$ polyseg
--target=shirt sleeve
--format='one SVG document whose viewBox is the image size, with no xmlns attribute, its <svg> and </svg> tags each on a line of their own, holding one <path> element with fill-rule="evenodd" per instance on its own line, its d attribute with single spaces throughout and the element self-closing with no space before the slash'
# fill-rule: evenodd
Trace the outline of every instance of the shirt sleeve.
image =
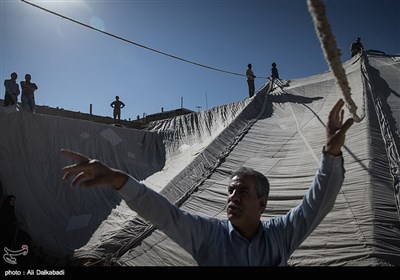
<svg viewBox="0 0 400 280">
<path fill-rule="evenodd" d="M 278 234 L 283 237 L 282 244 L 285 249 L 288 258 L 293 252 L 311 233 L 320 223 L 330 211 L 333 207 L 337 196 L 343 183 L 345 171 L 343 164 L 343 156 L 333 158 L 328 155 L 322 155 L 319 168 L 309 189 L 298 206 L 292 209 L 285 215 L 279 218 L 274 221 L 277 227 Z"/>
<path fill-rule="evenodd" d="M 149 188 L 129 175 L 129 178 L 125 185 L 118 191 L 129 207 L 143 218 L 149 221 L 189 253 L 193 256 L 196 256 L 209 236 L 213 225 L 212 220 L 195 215 L 190 214 L 181 210 L 175 205 L 168 201 L 165 197 Z"/>
<path fill-rule="evenodd" d="M 11 94 L 11 90 L 8 80 L 5 80 L 4 84 L 6 91 L 6 93 Z"/>
</svg>

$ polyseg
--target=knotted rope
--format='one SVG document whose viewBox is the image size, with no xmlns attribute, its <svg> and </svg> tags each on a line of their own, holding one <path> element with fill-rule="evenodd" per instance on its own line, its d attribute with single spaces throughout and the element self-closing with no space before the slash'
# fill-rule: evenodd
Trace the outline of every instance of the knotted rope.
<svg viewBox="0 0 400 280">
<path fill-rule="evenodd" d="M 322 1 L 318 0 L 307 0 L 308 8 L 312 16 L 315 28 L 319 38 L 322 48 L 324 52 L 325 59 L 327 60 L 328 64 L 336 79 L 336 81 L 340 88 L 343 94 L 346 105 L 353 116 L 355 122 L 361 122 L 364 116 L 360 117 L 357 114 L 357 107 L 351 97 L 351 90 L 349 86 L 347 78 L 340 59 L 340 52 L 337 47 L 335 38 L 331 31 L 331 29 L 327 19 L 325 11 L 325 7 Z"/>
</svg>

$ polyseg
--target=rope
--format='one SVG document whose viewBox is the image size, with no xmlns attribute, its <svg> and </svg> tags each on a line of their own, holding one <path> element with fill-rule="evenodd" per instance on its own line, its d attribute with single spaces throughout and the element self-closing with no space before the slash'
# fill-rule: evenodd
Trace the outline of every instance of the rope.
<svg viewBox="0 0 400 280">
<path fill-rule="evenodd" d="M 322 49 L 323 49 L 325 58 L 327 61 L 331 70 L 333 73 L 340 88 L 342 92 L 347 106 L 350 112 L 353 116 L 356 122 L 361 122 L 364 117 L 359 117 L 357 114 L 357 107 L 351 97 L 351 93 L 350 89 L 345 72 L 342 66 L 340 59 L 340 52 L 337 47 L 335 38 L 331 31 L 329 23 L 328 23 L 325 11 L 325 6 L 321 0 L 307 0 L 308 8 L 312 16 L 314 23 L 314 25 L 320 41 Z"/>
</svg>

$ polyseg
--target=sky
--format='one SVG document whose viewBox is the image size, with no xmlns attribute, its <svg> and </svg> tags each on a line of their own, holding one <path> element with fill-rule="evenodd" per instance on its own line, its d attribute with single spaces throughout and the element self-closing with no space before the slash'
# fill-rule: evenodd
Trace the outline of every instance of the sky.
<svg viewBox="0 0 400 280">
<path fill-rule="evenodd" d="M 35 7 L 19 0 L 0 0 L 0 77 L 3 81 L 10 78 L 12 72 L 18 72 L 18 84 L 28 72 L 39 88 L 35 93 L 36 104 L 85 113 L 89 113 L 92 104 L 92 114 L 112 117 L 111 103 L 117 94 L 126 105 L 121 114 L 122 119 L 133 120 L 139 116 L 177 109 L 182 107 L 194 111 L 200 111 L 242 100 L 248 97 L 246 77 L 229 73 L 245 74 L 248 62 L 252 64 L 254 73 L 257 77 L 255 81 L 256 90 L 263 86 L 271 72 L 272 61 L 276 63 L 281 78 L 290 80 L 302 78 L 328 71 L 328 65 L 325 59 L 305 0 L 173 0 L 96 0 L 54 0 L 48 1 L 28 0 L 32 3 L 86 25 L 146 47 L 142 47 L 97 31 Z M 326 13 L 344 63 L 350 58 L 350 46 L 356 37 L 360 37 L 365 49 L 381 50 L 388 54 L 400 54 L 400 0 L 325 0 Z M 147 49 L 149 48 L 196 63 L 225 71 L 218 71 L 186 62 Z M 4 99 L 4 86 L 0 98 Z"/>
</svg>

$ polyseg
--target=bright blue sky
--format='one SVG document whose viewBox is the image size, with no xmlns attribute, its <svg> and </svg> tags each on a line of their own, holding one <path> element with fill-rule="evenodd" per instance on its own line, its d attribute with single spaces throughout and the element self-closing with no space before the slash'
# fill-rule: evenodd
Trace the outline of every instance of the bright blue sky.
<svg viewBox="0 0 400 280">
<path fill-rule="evenodd" d="M 202 110 L 248 98 L 247 82 L 244 77 L 226 74 L 179 61 L 121 41 L 46 12 L 18 0 L 0 0 L 0 78 L 4 81 L 14 71 L 18 73 L 18 83 L 29 73 L 39 88 L 36 92 L 36 104 L 89 113 L 89 105 L 93 103 L 93 113 L 97 115 L 112 116 L 110 104 L 118 94 L 126 106 L 122 111 L 122 119 L 134 119 L 138 115 L 158 113 L 162 106 L 166 111 L 180 108 L 182 96 L 184 108 L 196 111 L 200 105 Z M 228 71 L 244 74 L 248 63 L 252 63 L 255 76 L 270 76 L 270 64 L 275 61 L 282 79 L 296 79 L 324 72 L 328 70 L 305 0 L 266 0 L 262 1 L 242 0 L 174 0 L 145 1 L 125 0 L 97 0 L 45 1 L 31 0 L 31 2 L 76 20 L 143 45 L 192 61 Z M 349 46 L 357 36 L 361 37 L 365 48 L 380 50 L 390 54 L 400 54 L 400 0 L 326 0 L 328 19 L 342 54 L 342 62 L 350 58 Z M 267 79 L 256 79 L 256 88 L 261 87 Z M 3 88 L 1 98 L 5 97 Z"/>
</svg>

